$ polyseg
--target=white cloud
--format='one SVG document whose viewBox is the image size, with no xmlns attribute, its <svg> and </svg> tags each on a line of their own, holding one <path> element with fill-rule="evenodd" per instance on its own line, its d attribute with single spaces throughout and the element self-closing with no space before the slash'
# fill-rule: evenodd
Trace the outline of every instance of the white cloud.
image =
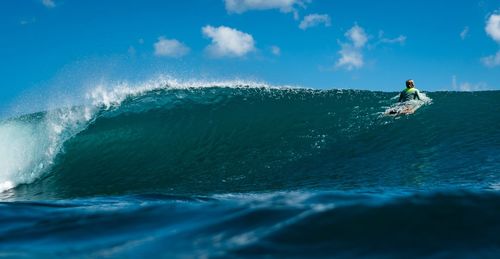
<svg viewBox="0 0 500 259">
<path fill-rule="evenodd" d="M 499 66 L 500 64 L 500 49 L 496 54 L 481 58 L 481 62 L 484 63 L 482 64 L 488 67 L 492 67 Z"/>
<path fill-rule="evenodd" d="M 403 45 L 406 41 L 407 37 L 405 35 L 401 35 L 395 38 L 385 38 L 384 35 L 384 31 L 382 30 L 380 30 L 378 34 L 379 41 L 375 43 L 375 46 L 379 44 L 380 43 L 393 44 L 398 43 L 401 45 Z"/>
<path fill-rule="evenodd" d="M 460 38 L 463 40 L 468 36 L 469 28 L 467 25 L 462 31 L 460 34 Z"/>
<path fill-rule="evenodd" d="M 452 89 L 455 91 L 481 91 L 488 90 L 489 88 L 487 84 L 483 82 L 481 82 L 474 84 L 467 82 L 465 82 L 457 83 L 457 78 L 454 74 L 452 77 Z"/>
<path fill-rule="evenodd" d="M 317 26 L 321 24 L 324 24 L 324 26 L 329 27 L 331 24 L 331 19 L 329 15 L 325 14 L 312 14 L 304 17 L 299 26 L 300 29 L 304 30 L 311 27 Z"/>
<path fill-rule="evenodd" d="M 46 7 L 50 8 L 54 8 L 56 5 L 54 1 L 52 0 L 42 0 L 42 4 Z"/>
<path fill-rule="evenodd" d="M 385 43 L 391 44 L 395 43 L 404 44 L 407 38 L 406 36 L 402 35 L 399 36 L 395 38 L 389 39 L 391 38 L 382 38 L 381 37 L 380 42 Z"/>
<path fill-rule="evenodd" d="M 202 32 L 205 37 L 211 38 L 212 42 L 205 50 L 213 57 L 241 57 L 255 50 L 255 42 L 252 35 L 239 31 L 235 29 L 224 26 L 214 27 L 208 25 L 202 28 Z"/>
<path fill-rule="evenodd" d="M 279 9 L 281 12 L 286 13 L 293 12 L 296 18 L 298 16 L 296 8 L 298 6 L 304 7 L 306 3 L 311 0 L 224 0 L 227 12 L 240 14 L 252 10 L 262 10 Z"/>
<path fill-rule="evenodd" d="M 273 54 L 277 56 L 281 55 L 281 49 L 277 46 L 272 46 L 270 47 L 272 54 Z"/>
<path fill-rule="evenodd" d="M 356 24 L 350 30 L 345 33 L 345 36 L 349 38 L 353 43 L 355 47 L 363 47 L 367 41 L 368 40 L 368 36 L 367 35 L 364 31 L 364 29 Z"/>
<path fill-rule="evenodd" d="M 341 51 L 340 49 L 339 53 L 341 56 L 337 62 L 335 67 L 344 67 L 348 70 L 351 70 L 361 68 L 364 64 L 363 55 L 360 49 L 351 45 L 352 44 L 342 44 Z"/>
<path fill-rule="evenodd" d="M 489 18 L 485 27 L 485 30 L 488 35 L 494 40 L 500 43 L 500 14 L 492 14 Z"/>
<path fill-rule="evenodd" d="M 365 33 L 363 28 L 355 24 L 350 30 L 345 33 L 345 36 L 351 41 L 348 43 L 341 43 L 341 50 L 339 51 L 340 57 L 335 66 L 338 68 L 344 67 L 348 70 L 358 69 L 364 66 L 364 62 L 362 50 L 368 40 L 368 35 Z"/>
<path fill-rule="evenodd" d="M 186 55 L 189 53 L 190 49 L 182 43 L 177 40 L 173 39 L 167 39 L 163 37 L 159 37 L 157 42 L 154 45 L 155 52 L 154 52 L 156 56 L 160 56 L 178 58 Z"/>
</svg>

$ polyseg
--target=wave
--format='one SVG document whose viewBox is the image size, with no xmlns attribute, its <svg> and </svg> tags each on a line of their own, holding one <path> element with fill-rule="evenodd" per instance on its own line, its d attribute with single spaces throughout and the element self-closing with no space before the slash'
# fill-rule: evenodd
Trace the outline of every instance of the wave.
<svg viewBox="0 0 500 259">
<path fill-rule="evenodd" d="M 160 254 L 164 257 L 347 257 L 408 257 L 423 256 L 460 258 L 465 257 L 495 257 L 498 253 L 500 240 L 498 233 L 500 226 L 498 219 L 500 197 L 497 193 L 449 192 L 442 193 L 382 195 L 342 192 L 285 192 L 258 194 L 218 195 L 207 197 L 188 197 L 156 194 L 149 194 L 65 200 L 54 202 L 0 202 L 0 247 L 3 256 L 12 257 L 96 257 L 154 257 Z"/>
<path fill-rule="evenodd" d="M 462 186 L 474 188 L 490 188 L 499 182 L 500 144 L 500 108 L 497 104 L 500 92 L 430 92 L 433 102 L 423 106 L 413 115 L 392 117 L 382 115 L 394 102 L 392 93 L 351 90 L 318 90 L 273 86 L 241 82 L 198 82 L 184 83 L 170 81 L 159 83 L 147 83 L 133 87 L 122 85 L 109 89 L 99 87 L 89 93 L 87 104 L 33 114 L 0 122 L 0 187 L 18 196 L 67 197 L 132 193 L 158 192 L 180 194 L 201 194 L 316 189 L 399 188 L 440 188 L 448 186 Z"/>
<path fill-rule="evenodd" d="M 158 89 L 193 89 L 221 85 L 226 85 L 233 88 L 244 87 L 274 88 L 262 83 L 239 81 L 214 81 L 210 82 L 190 81 L 183 82 L 170 78 L 160 78 L 139 84 L 117 83 L 108 87 L 102 84 L 89 91 L 79 105 L 55 109 L 45 112 L 39 112 L 1 121 L 0 122 L 0 192 L 10 189 L 20 184 L 32 182 L 48 171 L 52 165 L 54 158 L 61 152 L 64 142 L 73 137 L 84 129 L 103 113 L 118 108 L 124 100 L 136 97 Z M 50 106 L 58 106 L 56 103 Z"/>
</svg>

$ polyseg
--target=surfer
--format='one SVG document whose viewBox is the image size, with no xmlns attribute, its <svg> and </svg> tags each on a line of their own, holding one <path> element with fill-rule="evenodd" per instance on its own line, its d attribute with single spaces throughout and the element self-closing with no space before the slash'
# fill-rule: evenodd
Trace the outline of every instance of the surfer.
<svg viewBox="0 0 500 259">
<path fill-rule="evenodd" d="M 418 99 L 416 100 L 421 100 L 420 94 L 419 90 L 415 88 L 413 79 L 406 80 L 406 88 L 401 92 L 398 100 L 399 104 L 390 108 L 390 109 L 386 110 L 385 114 L 392 115 L 408 114 L 413 114 L 418 107 L 418 104 L 413 103 L 408 101 Z"/>
<path fill-rule="evenodd" d="M 405 89 L 400 93 L 399 102 L 404 102 L 416 99 L 421 100 L 420 96 L 419 95 L 419 90 L 415 88 L 414 83 L 415 82 L 411 79 L 410 79 L 406 81 L 406 89 Z"/>
</svg>

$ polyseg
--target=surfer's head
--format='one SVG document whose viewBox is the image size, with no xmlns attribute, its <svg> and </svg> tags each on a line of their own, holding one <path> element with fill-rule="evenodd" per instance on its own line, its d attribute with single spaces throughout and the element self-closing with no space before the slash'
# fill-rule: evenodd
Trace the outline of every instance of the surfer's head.
<svg viewBox="0 0 500 259">
<path fill-rule="evenodd" d="M 411 88 L 414 87 L 414 81 L 412 79 L 408 79 L 406 82 L 406 86 L 407 88 Z"/>
</svg>

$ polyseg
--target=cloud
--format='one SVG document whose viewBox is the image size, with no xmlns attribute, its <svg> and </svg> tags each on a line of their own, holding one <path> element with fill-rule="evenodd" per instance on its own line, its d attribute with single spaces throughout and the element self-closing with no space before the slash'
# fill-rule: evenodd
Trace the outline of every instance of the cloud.
<svg viewBox="0 0 500 259">
<path fill-rule="evenodd" d="M 463 40 L 468 36 L 469 28 L 467 25 L 462 31 L 460 34 L 460 38 Z"/>
<path fill-rule="evenodd" d="M 406 36 L 402 35 L 399 36 L 395 38 L 389 39 L 391 38 L 381 38 L 380 41 L 382 43 L 394 44 L 395 43 L 404 44 L 407 38 Z"/>
<path fill-rule="evenodd" d="M 305 16 L 299 25 L 299 29 L 305 30 L 308 28 L 320 25 L 320 24 L 324 24 L 325 28 L 331 26 L 331 18 L 326 14 L 311 14 L 306 16 Z"/>
<path fill-rule="evenodd" d="M 482 64 L 488 67 L 492 67 L 499 66 L 500 64 L 500 49 L 496 54 L 485 57 L 484 57 L 480 59 Z"/>
<path fill-rule="evenodd" d="M 364 60 L 362 50 L 368 40 L 368 36 L 365 32 L 364 29 L 356 24 L 350 30 L 345 33 L 345 37 L 351 42 L 347 43 L 343 43 L 339 42 L 341 46 L 341 50 L 339 51 L 340 57 L 336 63 L 335 67 L 339 68 L 344 67 L 348 70 L 358 69 L 364 66 Z"/>
<path fill-rule="evenodd" d="M 167 39 L 163 36 L 158 38 L 158 40 L 154 45 L 155 52 L 153 53 L 157 56 L 179 58 L 188 54 L 190 50 L 187 46 L 177 40 L 173 39 Z"/>
<path fill-rule="evenodd" d="M 372 46 L 370 47 L 374 47 L 378 45 L 383 43 L 386 44 L 394 44 L 399 43 L 400 45 L 404 45 L 406 41 L 407 37 L 405 35 L 401 35 L 395 38 L 388 38 L 384 37 L 384 31 L 382 30 L 380 30 L 378 34 L 378 38 L 379 40 Z"/>
<path fill-rule="evenodd" d="M 359 48 L 364 46 L 366 43 L 368 39 L 368 37 L 366 33 L 365 34 L 364 29 L 356 24 L 350 30 L 345 33 L 346 38 L 347 37 L 353 42 L 354 46 Z"/>
<path fill-rule="evenodd" d="M 55 0 L 42 0 L 42 4 L 46 7 L 48 8 L 52 8 L 56 7 L 56 5 L 54 1 Z"/>
<path fill-rule="evenodd" d="M 32 24 L 36 22 L 36 18 L 34 17 L 30 19 L 24 19 L 20 21 L 20 25 L 25 25 Z"/>
<path fill-rule="evenodd" d="M 211 39 L 212 43 L 206 48 L 208 54 L 213 57 L 240 57 L 244 56 L 250 52 L 255 51 L 255 42 L 252 35 L 239 31 L 235 29 L 224 26 L 214 27 L 208 25 L 204 27 L 203 26 L 202 31 L 203 35 Z"/>
<path fill-rule="evenodd" d="M 499 43 L 500 43 L 500 14 L 492 14 L 489 18 L 486 24 L 485 29 L 486 32 L 491 38 Z"/>
<path fill-rule="evenodd" d="M 452 89 L 455 91 L 480 91 L 489 90 L 489 88 L 487 84 L 483 82 L 481 82 L 474 84 L 467 82 L 465 82 L 457 83 L 457 78 L 454 74 L 452 77 Z"/>
<path fill-rule="evenodd" d="M 272 54 L 274 54 L 276 56 L 280 56 L 281 54 L 281 49 L 277 46 L 272 46 L 270 47 Z"/>
<path fill-rule="evenodd" d="M 340 49 L 339 53 L 341 56 L 337 62 L 335 67 L 344 67 L 348 70 L 351 70 L 361 68 L 364 64 L 363 55 L 360 49 L 353 46 L 349 44 L 342 44 L 341 51 Z"/>
<path fill-rule="evenodd" d="M 240 14 L 252 10 L 264 10 L 277 9 L 284 13 L 288 13 L 293 12 L 296 19 L 298 18 L 298 13 L 296 7 L 305 7 L 306 3 L 310 2 L 310 0 L 225 0 L 225 7 L 228 13 L 235 13 Z"/>
</svg>

